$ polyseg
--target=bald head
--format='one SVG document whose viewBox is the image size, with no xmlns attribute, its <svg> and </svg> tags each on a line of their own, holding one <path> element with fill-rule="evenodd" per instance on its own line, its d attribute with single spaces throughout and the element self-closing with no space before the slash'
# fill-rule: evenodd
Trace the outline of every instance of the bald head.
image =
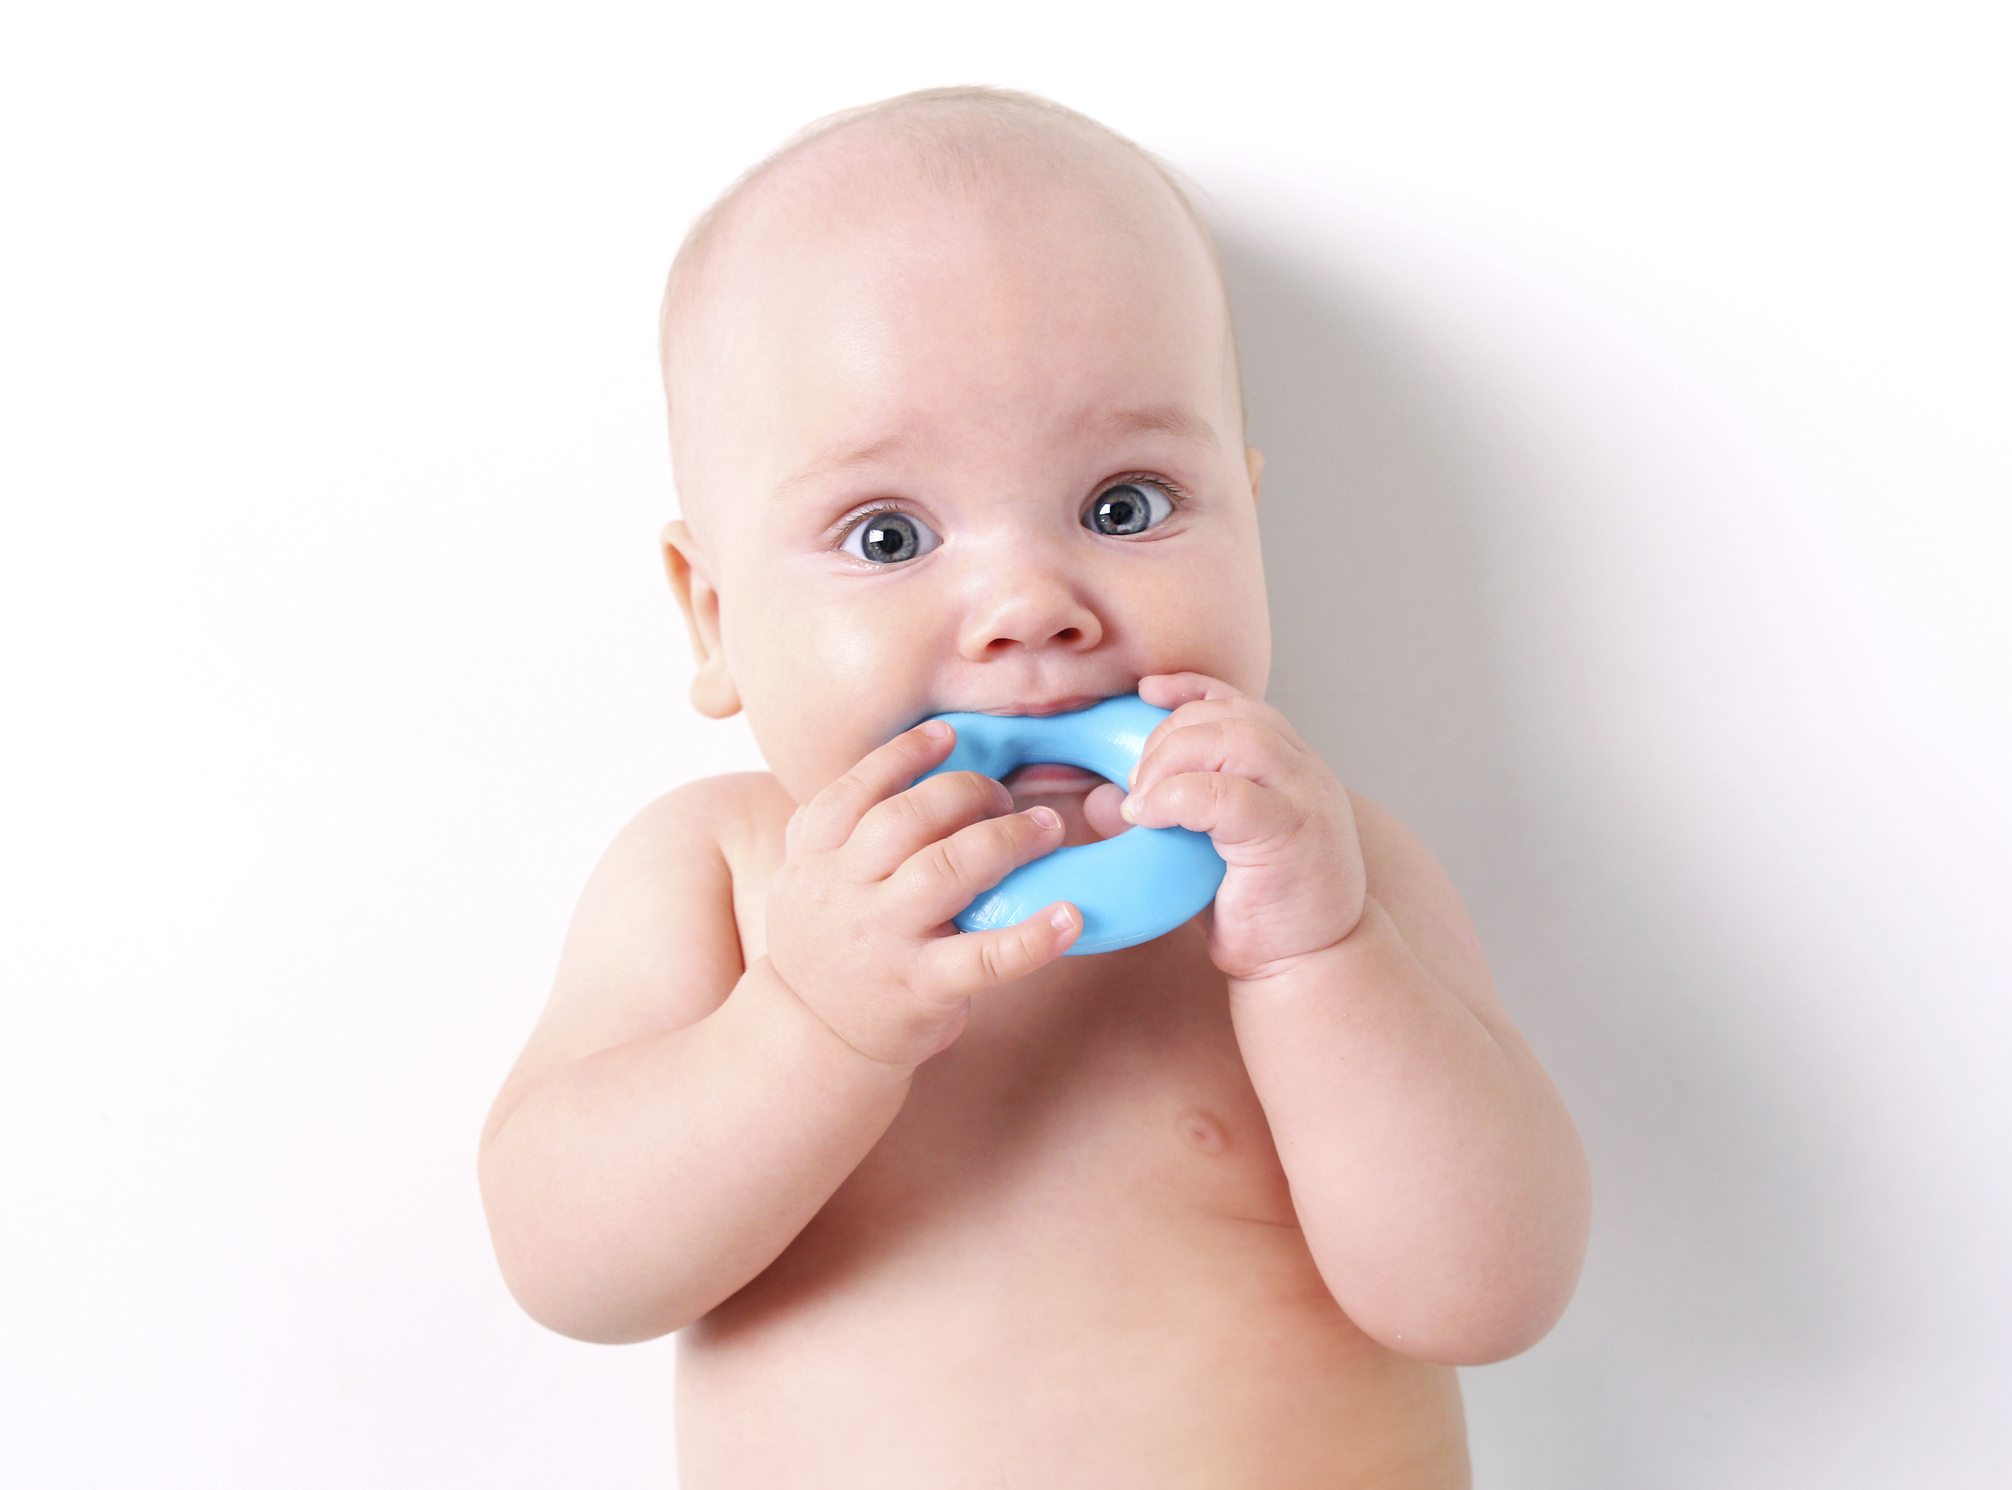
<svg viewBox="0 0 2012 1490">
<path fill-rule="evenodd" d="M 703 530 L 722 495 L 741 485 L 732 450 L 760 437 L 764 399 L 745 395 L 824 355 L 893 361 L 888 308 L 985 285 L 999 314 L 961 328 L 1005 344 L 1084 321 L 1114 296 L 1153 297 L 1204 323 L 1202 337 L 1233 391 L 1237 375 L 1226 302 L 1208 229 L 1166 167 L 1106 127 L 1043 99 L 998 90 L 954 89 L 908 95 L 819 121 L 748 173 L 693 227 L 673 267 L 663 306 L 662 341 L 674 464 L 686 519 Z"/>
</svg>

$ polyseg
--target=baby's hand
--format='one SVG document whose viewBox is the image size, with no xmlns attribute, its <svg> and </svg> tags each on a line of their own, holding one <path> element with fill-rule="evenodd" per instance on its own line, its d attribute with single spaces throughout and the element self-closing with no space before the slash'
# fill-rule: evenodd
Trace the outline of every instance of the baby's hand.
<svg viewBox="0 0 2012 1490">
<path fill-rule="evenodd" d="M 772 883 L 767 918 L 770 964 L 790 989 L 856 1051 L 889 1065 L 912 1066 L 943 1049 L 963 1030 L 972 994 L 1022 977 L 1063 954 L 1082 927 L 1080 911 L 1061 901 L 1013 927 L 959 935 L 950 919 L 1012 870 L 1062 844 L 1060 816 L 1045 806 L 1015 814 L 1007 788 L 973 772 L 954 772 L 909 785 L 948 756 L 956 738 L 951 726 L 932 720 L 869 754 L 849 773 L 799 808 L 788 824 L 785 862 Z"/>
<path fill-rule="evenodd" d="M 1174 711 L 1149 736 L 1121 812 L 1127 821 L 1147 827 L 1179 826 L 1208 834 L 1229 868 L 1213 905 L 1208 946 L 1218 969 L 1238 980 L 1262 979 L 1338 942 L 1354 929 L 1364 909 L 1365 873 L 1347 790 L 1276 710 L 1211 677 L 1185 672 L 1141 679 L 1139 692 L 1148 703 Z"/>
</svg>

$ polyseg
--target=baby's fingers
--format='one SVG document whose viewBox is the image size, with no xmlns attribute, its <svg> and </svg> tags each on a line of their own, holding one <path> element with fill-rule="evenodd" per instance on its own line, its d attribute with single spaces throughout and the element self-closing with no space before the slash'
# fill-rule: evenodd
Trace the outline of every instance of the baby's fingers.
<svg viewBox="0 0 2012 1490">
<path fill-rule="evenodd" d="M 973 824 L 919 849 L 889 878 L 888 885 L 903 906 L 903 918 L 913 915 L 917 927 L 939 927 L 1013 870 L 1061 845 L 1064 835 L 1061 817 L 1052 808 L 1037 806 L 1020 813 L 1011 813 Z"/>
<path fill-rule="evenodd" d="M 1067 902 L 1057 902 L 1014 926 L 975 933 L 965 933 L 937 938 L 924 948 L 921 959 L 922 974 L 938 989 L 965 995 L 1000 986 L 1025 976 L 1061 956 L 1074 941 L 1082 929 L 1081 913 Z"/>
<path fill-rule="evenodd" d="M 970 825 L 1012 813 L 1011 793 L 996 780 L 967 771 L 942 773 L 888 798 L 868 811 L 855 828 L 844 852 L 848 872 L 869 879 L 883 879 L 895 873 L 912 855 Z"/>
<path fill-rule="evenodd" d="M 1131 826 L 1122 816 L 1122 803 L 1126 796 L 1125 790 L 1108 781 L 1092 789 L 1084 798 L 1083 807 L 1085 821 L 1099 839 L 1108 839 L 1124 832 Z"/>
<path fill-rule="evenodd" d="M 1178 827 L 1209 834 L 1225 859 L 1237 863 L 1236 848 L 1276 843 L 1290 837 L 1304 820 L 1302 812 L 1285 794 L 1259 785 L 1246 778 L 1215 771 L 1198 771 L 1167 778 L 1125 799 L 1120 811 L 1129 823 L 1150 828 Z"/>
<path fill-rule="evenodd" d="M 1149 738 L 1133 776 L 1133 790 L 1139 791 L 1168 778 L 1191 772 L 1225 772 L 1240 775 L 1265 785 L 1276 785 L 1305 769 L 1308 752 L 1270 719 L 1245 714 L 1211 717 L 1200 710 L 1213 710 L 1224 706 L 1212 703 L 1196 706 L 1195 714 L 1176 714 L 1163 721 Z M 1238 700 L 1239 709 L 1265 709 L 1263 705 Z"/>
<path fill-rule="evenodd" d="M 1225 681 L 1195 672 L 1184 672 L 1175 674 L 1151 675 L 1139 679 L 1138 692 L 1144 701 L 1157 707 L 1172 710 L 1195 701 L 1243 698 L 1242 691 Z"/>
<path fill-rule="evenodd" d="M 863 816 L 884 799 L 904 789 L 947 757 L 956 740 L 953 728 L 933 719 L 904 733 L 865 756 L 854 769 L 822 790 L 801 808 L 794 835 L 795 846 L 814 852 L 833 850 L 845 844 Z"/>
</svg>

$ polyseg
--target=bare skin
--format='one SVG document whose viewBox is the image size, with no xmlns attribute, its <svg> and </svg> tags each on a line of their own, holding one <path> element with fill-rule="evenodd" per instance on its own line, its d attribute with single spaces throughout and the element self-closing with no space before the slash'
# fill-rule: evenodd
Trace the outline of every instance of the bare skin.
<svg viewBox="0 0 2012 1490">
<path fill-rule="evenodd" d="M 1421 845 L 1387 813 L 1349 794 L 1262 697 L 1270 647 L 1254 512 L 1259 461 L 1244 449 L 1226 321 L 1208 255 L 1164 184 L 1122 153 L 1064 130 L 1036 150 L 1001 147 L 954 190 L 918 172 L 902 143 L 868 123 L 814 144 L 744 203 L 692 297 L 669 375 L 688 517 L 667 531 L 667 557 L 700 657 L 693 699 L 712 714 L 745 707 L 773 774 L 702 781 L 654 803 L 618 838 L 582 898 L 549 1008 L 499 1098 L 483 1142 L 483 1185 L 505 1278 L 535 1318 L 586 1340 L 638 1340 L 680 1329 L 680 1469 L 686 1486 L 1452 1486 L 1467 1483 L 1455 1365 L 1503 1358 L 1542 1337 L 1572 1291 L 1587 1225 L 1585 1167 L 1568 1116 L 1500 1005 L 1458 896 Z M 1131 822 L 1208 831 L 1231 867 L 1212 913 L 1128 952 L 1061 960 L 1081 921 L 1065 904 L 1006 930 L 959 936 L 948 918 L 1017 863 Z M 936 712 L 1048 713 L 1134 690 L 1175 713 L 1152 738 L 1130 792 L 1071 770 L 1031 769 L 1004 786 L 962 773 L 911 785 L 951 749 Z M 1085 517 L 1126 487 L 1152 516 L 1141 531 L 1106 532 Z"/>
</svg>

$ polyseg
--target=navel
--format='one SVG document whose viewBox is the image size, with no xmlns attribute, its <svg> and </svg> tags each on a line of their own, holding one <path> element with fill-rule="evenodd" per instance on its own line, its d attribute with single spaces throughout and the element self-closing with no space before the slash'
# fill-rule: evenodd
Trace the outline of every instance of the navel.
<svg viewBox="0 0 2012 1490">
<path fill-rule="evenodd" d="M 1199 1107 L 1189 1107 L 1182 1110 L 1176 1118 L 1176 1127 L 1184 1141 L 1200 1152 L 1213 1155 L 1225 1152 L 1229 1145 L 1229 1135 L 1223 1123 L 1210 1113 Z"/>
</svg>

